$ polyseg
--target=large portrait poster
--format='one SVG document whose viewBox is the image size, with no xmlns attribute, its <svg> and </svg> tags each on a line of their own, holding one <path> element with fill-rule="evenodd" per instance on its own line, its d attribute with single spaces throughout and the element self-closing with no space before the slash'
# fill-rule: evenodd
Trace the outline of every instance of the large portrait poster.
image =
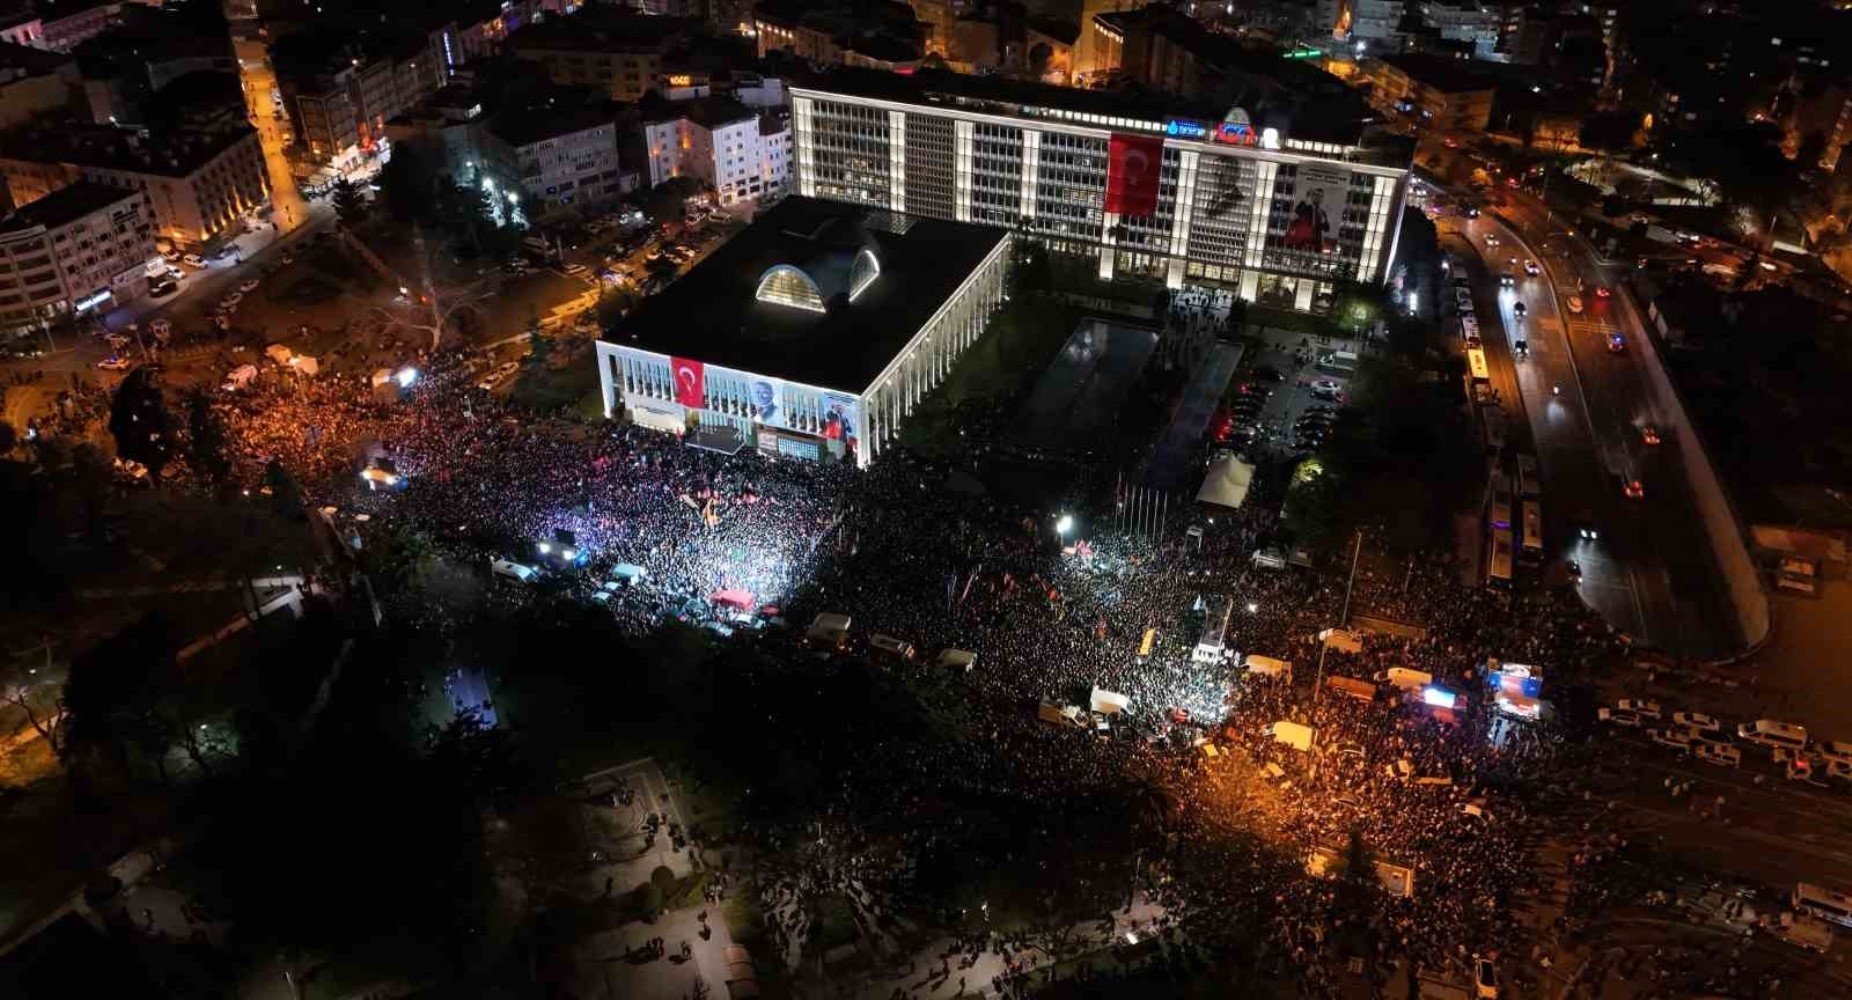
<svg viewBox="0 0 1852 1000">
<path fill-rule="evenodd" d="M 748 404 L 754 420 L 761 424 L 785 428 L 787 419 L 784 403 L 784 383 L 779 379 L 754 375 L 748 377 Z"/>
<path fill-rule="evenodd" d="M 1280 191 L 1291 198 L 1291 208 L 1286 220 L 1284 232 L 1279 236 L 1277 245 L 1284 249 L 1316 253 L 1332 253 L 1337 249 L 1337 223 L 1341 219 L 1350 184 L 1350 171 L 1340 166 L 1306 163 L 1298 166 L 1296 181 L 1280 181 L 1282 189 L 1290 184 L 1290 190 Z"/>
<path fill-rule="evenodd" d="M 858 444 L 858 397 L 840 393 L 826 392 L 823 396 L 824 417 L 822 434 L 832 455 L 852 462 L 856 460 Z"/>
</svg>

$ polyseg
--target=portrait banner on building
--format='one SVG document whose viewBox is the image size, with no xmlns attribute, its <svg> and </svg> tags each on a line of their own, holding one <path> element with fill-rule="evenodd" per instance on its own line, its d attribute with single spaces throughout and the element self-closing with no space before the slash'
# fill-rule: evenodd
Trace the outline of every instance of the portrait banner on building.
<svg viewBox="0 0 1852 1000">
<path fill-rule="evenodd" d="M 1162 136 L 1146 136 L 1115 133 L 1109 139 L 1109 168 L 1104 210 L 1124 216 L 1141 217 L 1153 214 L 1158 204 L 1162 163 L 1163 140 Z"/>
<path fill-rule="evenodd" d="M 832 456 L 854 461 L 858 446 L 858 397 L 840 393 L 828 392 L 823 394 L 824 417 L 822 433 Z"/>
<path fill-rule="evenodd" d="M 1327 253 L 1336 250 L 1337 231 L 1335 220 L 1341 219 L 1349 189 L 1350 172 L 1347 168 L 1307 163 L 1298 166 L 1296 180 L 1291 190 L 1292 208 L 1278 245 L 1285 249 L 1317 253 Z"/>
<path fill-rule="evenodd" d="M 748 388 L 749 397 L 747 401 L 753 418 L 759 424 L 782 428 L 787 427 L 787 415 L 784 404 L 784 385 L 782 381 L 774 378 L 754 375 L 749 377 Z"/>
<path fill-rule="evenodd" d="M 671 366 L 675 381 L 675 398 L 678 403 L 691 409 L 704 409 L 705 372 L 703 362 L 679 358 L 671 358 Z"/>
</svg>

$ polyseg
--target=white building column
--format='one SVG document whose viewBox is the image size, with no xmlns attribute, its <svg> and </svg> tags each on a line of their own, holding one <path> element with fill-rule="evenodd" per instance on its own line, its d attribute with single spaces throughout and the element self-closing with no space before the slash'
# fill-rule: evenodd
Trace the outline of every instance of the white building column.
<svg viewBox="0 0 1852 1000">
<path fill-rule="evenodd" d="M 900 111 L 890 111 L 888 116 L 889 134 L 888 142 L 889 162 L 889 208 L 894 211 L 904 211 L 905 201 L 905 174 L 906 114 Z"/>
<path fill-rule="evenodd" d="M 1023 143 L 1021 193 L 1019 215 L 1025 225 L 1034 219 L 1038 195 L 1039 175 L 1039 142 L 1041 133 L 1037 130 L 1024 128 L 1022 134 Z"/>
<path fill-rule="evenodd" d="M 956 222 L 971 222 L 971 198 L 974 125 L 969 121 L 960 119 L 954 122 L 954 216 Z"/>
<path fill-rule="evenodd" d="M 793 144 L 798 194 L 807 197 L 814 197 L 816 189 L 814 101 L 806 97 L 796 97 L 792 99 L 793 115 Z"/>
<path fill-rule="evenodd" d="M 1115 235 L 1114 231 L 1120 220 L 1119 213 L 1105 212 L 1103 217 L 1102 236 L 1103 246 L 1100 251 L 1098 276 L 1101 281 L 1111 281 L 1114 275 L 1116 255 Z"/>
<path fill-rule="evenodd" d="M 1169 242 L 1170 257 L 1166 279 L 1166 287 L 1175 290 L 1182 288 L 1191 227 L 1200 154 L 1198 150 L 1186 149 L 1180 153 L 1177 194 L 1173 209 L 1173 219 Z"/>
</svg>

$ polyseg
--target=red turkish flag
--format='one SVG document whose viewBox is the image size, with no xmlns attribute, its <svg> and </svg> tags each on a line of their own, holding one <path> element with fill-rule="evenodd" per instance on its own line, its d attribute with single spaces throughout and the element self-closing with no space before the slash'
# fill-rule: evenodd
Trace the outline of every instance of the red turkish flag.
<svg viewBox="0 0 1852 1000">
<path fill-rule="evenodd" d="M 1160 136 L 1116 134 L 1109 139 L 1109 169 L 1104 210 L 1124 216 L 1148 216 L 1154 212 L 1158 202 L 1163 142 Z"/>
<path fill-rule="evenodd" d="M 672 357 L 672 370 L 675 381 L 675 399 L 683 406 L 695 409 L 704 408 L 704 366 L 702 362 Z"/>
</svg>

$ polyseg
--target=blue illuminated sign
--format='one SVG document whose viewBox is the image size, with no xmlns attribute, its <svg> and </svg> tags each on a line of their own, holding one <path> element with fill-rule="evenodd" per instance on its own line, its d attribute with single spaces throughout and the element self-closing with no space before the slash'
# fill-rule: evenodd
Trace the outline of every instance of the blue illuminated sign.
<svg viewBox="0 0 1852 1000">
<path fill-rule="evenodd" d="M 1196 139 L 1205 138 L 1208 134 L 1208 129 L 1199 123 L 1182 120 L 1171 120 L 1166 123 L 1165 130 L 1166 134 L 1173 137 Z"/>
</svg>

